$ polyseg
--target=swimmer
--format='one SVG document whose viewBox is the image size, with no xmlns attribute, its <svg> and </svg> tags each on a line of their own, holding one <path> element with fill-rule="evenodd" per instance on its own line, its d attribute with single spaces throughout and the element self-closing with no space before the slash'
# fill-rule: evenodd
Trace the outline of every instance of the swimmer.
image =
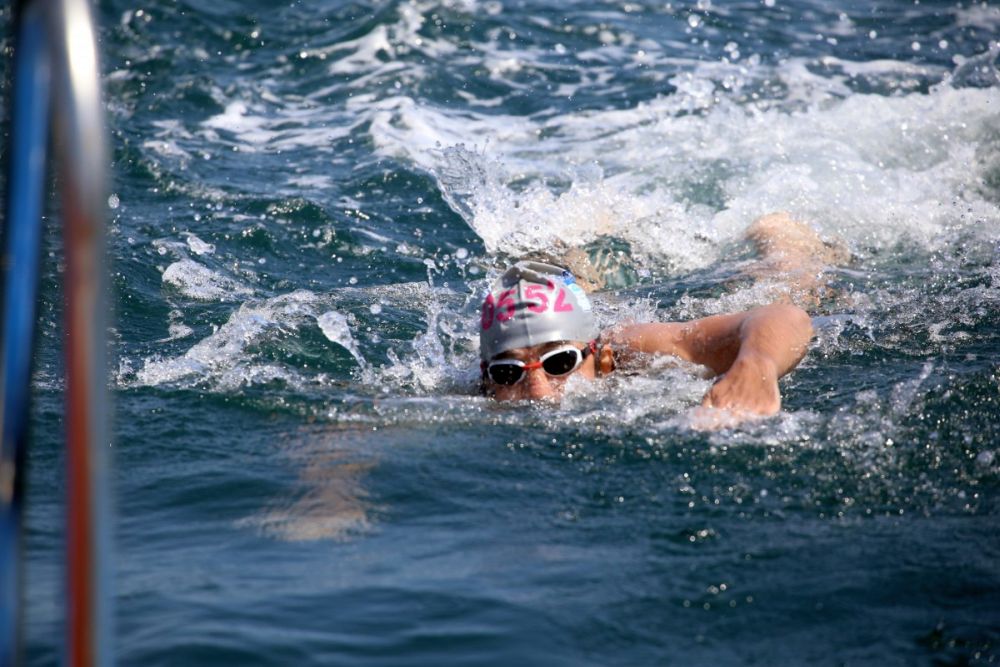
<svg viewBox="0 0 1000 667">
<path fill-rule="evenodd" d="M 588 297 L 571 272 L 551 263 L 520 261 L 502 275 L 482 304 L 480 327 L 482 386 L 484 394 L 502 401 L 558 399 L 571 376 L 591 380 L 619 369 L 635 368 L 653 356 L 670 355 L 708 368 L 717 378 L 701 402 L 703 406 L 727 410 L 736 415 L 773 415 L 781 409 L 778 379 L 793 370 L 804 357 L 813 333 L 810 317 L 795 301 L 809 303 L 819 286 L 823 266 L 841 258 L 842 252 L 823 243 L 810 228 L 782 213 L 761 217 L 746 232 L 762 257 L 749 273 L 755 277 L 778 278 L 785 289 L 773 297 L 774 302 L 742 312 L 711 316 L 687 322 L 624 324 L 599 333 Z"/>
</svg>

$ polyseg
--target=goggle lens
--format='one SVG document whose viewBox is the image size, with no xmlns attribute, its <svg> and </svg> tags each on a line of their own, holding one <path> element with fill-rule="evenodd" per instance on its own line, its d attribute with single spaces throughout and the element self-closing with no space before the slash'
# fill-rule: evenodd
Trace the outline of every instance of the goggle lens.
<svg viewBox="0 0 1000 667">
<path fill-rule="evenodd" d="M 488 370 L 490 378 L 497 384 L 504 385 L 512 385 L 516 383 L 521 379 L 525 372 L 523 366 L 510 363 L 497 364 L 495 363 L 490 365 Z"/>
<path fill-rule="evenodd" d="M 547 375 L 557 377 L 566 375 L 576 370 L 582 363 L 586 355 L 583 351 L 575 347 L 566 347 L 554 350 L 542 355 L 538 363 Z M 513 359 L 504 359 L 489 363 L 487 369 L 490 379 L 496 384 L 509 386 L 521 381 L 525 376 L 527 367 L 536 367 L 536 364 L 526 364 L 522 361 Z"/>
<path fill-rule="evenodd" d="M 582 355 L 578 349 L 574 348 L 557 351 L 544 357 L 541 360 L 543 370 L 549 375 L 554 376 L 559 376 L 567 374 L 575 370 L 582 361 Z"/>
</svg>

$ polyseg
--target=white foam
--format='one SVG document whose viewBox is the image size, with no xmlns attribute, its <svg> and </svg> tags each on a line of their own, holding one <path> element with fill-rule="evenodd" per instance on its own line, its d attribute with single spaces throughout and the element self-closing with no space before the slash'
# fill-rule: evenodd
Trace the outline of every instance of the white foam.
<svg viewBox="0 0 1000 667">
<path fill-rule="evenodd" d="M 253 289 L 239 282 L 190 259 L 182 259 L 169 265 L 162 275 L 162 281 L 172 286 L 189 298 L 205 301 L 227 301 L 249 296 L 253 294 Z"/>
<path fill-rule="evenodd" d="M 193 334 L 194 332 L 192 328 L 182 323 L 171 323 L 168 327 L 168 338 L 165 340 L 174 340 L 187 337 Z"/>
<path fill-rule="evenodd" d="M 991 6 L 984 2 L 980 4 L 972 3 L 966 7 L 957 7 L 951 10 L 955 15 L 957 27 L 972 27 L 996 34 L 1000 29 L 1000 7 L 995 5 Z"/>
<path fill-rule="evenodd" d="M 347 350 L 358 363 L 359 390 L 427 393 L 440 391 L 457 386 L 472 387 L 475 365 L 473 318 L 467 317 L 464 295 L 459 296 L 445 287 L 430 288 L 426 283 L 408 283 L 359 288 L 346 288 L 322 297 L 304 289 L 267 299 L 247 301 L 239 306 L 224 324 L 177 357 L 167 358 L 155 355 L 145 359 L 138 372 L 120 373 L 119 382 L 128 385 L 194 384 L 223 392 L 278 380 L 298 390 L 324 386 L 326 377 L 261 359 L 283 336 L 296 336 L 305 327 L 316 325 L 327 339 Z M 373 365 L 365 359 L 357 338 L 355 318 L 341 304 L 356 306 L 360 302 L 371 317 L 393 317 L 402 309 L 407 312 L 417 309 L 428 313 L 424 331 L 411 340 L 400 340 L 387 351 L 388 363 Z M 190 330 L 177 322 L 181 311 L 172 311 L 171 333 L 190 335 Z M 376 343 L 380 336 L 377 330 L 367 340 L 368 345 Z"/>
<path fill-rule="evenodd" d="M 718 245 L 736 237 L 754 217 L 773 210 L 788 210 L 812 223 L 823 234 L 844 236 L 855 249 L 884 248 L 904 239 L 932 246 L 943 232 L 985 225 L 997 230 L 1000 214 L 996 201 L 977 195 L 980 177 L 992 164 L 980 148 L 995 130 L 1000 90 L 939 86 L 930 92 L 893 97 L 846 93 L 839 82 L 822 81 L 795 62 L 775 71 L 795 92 L 789 108 L 772 104 L 744 106 L 710 94 L 705 80 L 692 79 L 689 88 L 632 109 L 572 114 L 550 120 L 491 118 L 492 132 L 478 118 L 461 124 L 447 111 L 422 106 L 407 98 L 385 102 L 385 118 L 371 127 L 380 151 L 406 156 L 437 174 L 446 198 L 480 235 L 490 251 L 548 246 L 554 238 L 583 241 L 598 233 L 611 233 L 636 242 L 639 249 L 684 270 L 714 262 Z M 580 178 L 573 173 L 588 164 L 598 164 L 606 176 Z M 570 182 L 568 189 L 554 189 L 547 184 L 557 175 Z M 488 148 L 472 150 L 462 147 L 487 144 Z M 515 190 L 512 182 L 529 183 Z M 440 151 L 437 145 L 459 147 Z"/>
<path fill-rule="evenodd" d="M 357 113 L 369 116 L 371 120 L 370 132 L 378 152 L 386 156 L 403 157 L 429 170 L 436 164 L 435 152 L 447 146 L 502 141 L 509 141 L 514 144 L 529 140 L 535 134 L 536 126 L 528 119 L 510 116 L 496 115 L 485 116 L 468 110 L 458 111 L 446 111 L 422 105 L 408 96 L 387 97 L 380 99 L 370 96 L 355 96 L 348 103 L 348 108 Z"/>
<path fill-rule="evenodd" d="M 526 46 L 498 26 L 473 43 L 428 36 L 428 24 L 439 11 L 503 13 L 502 3 L 467 0 L 401 2 L 395 20 L 380 22 L 353 40 L 303 49 L 303 57 L 329 60 L 330 84 L 305 95 L 275 93 L 283 88 L 276 79 L 255 79 L 251 87 L 209 91 L 225 110 L 201 123 L 199 140 L 222 132 L 242 150 L 277 151 L 294 148 L 327 151 L 338 140 L 365 129 L 378 155 L 404 159 L 439 177 L 446 196 L 493 252 L 503 247 L 513 252 L 550 246 L 555 238 L 574 241 L 607 232 L 629 240 L 654 262 L 685 271 L 715 262 L 719 245 L 735 237 L 754 215 L 787 208 L 827 233 L 847 236 L 854 249 L 883 248 L 905 238 L 932 245 L 966 206 L 989 225 L 997 223 L 997 202 L 975 194 L 975 182 L 990 165 L 979 149 L 996 120 L 997 89 L 961 90 L 940 86 L 931 91 L 888 96 L 856 94 L 852 79 L 892 82 L 898 91 L 916 90 L 946 74 L 935 66 L 886 60 L 857 62 L 834 58 L 792 58 L 770 66 L 737 41 L 718 62 L 675 56 L 691 52 L 690 45 L 643 39 L 610 22 L 604 9 L 582 10 L 586 33 L 601 45 L 575 53 L 558 44 L 554 60 L 550 46 Z M 480 66 L 504 90 L 524 91 L 531 77 L 569 78 L 552 91 L 552 107 L 527 116 L 492 113 L 504 98 L 478 99 L 468 91 L 456 91 L 468 104 L 438 106 L 412 96 L 413 84 L 437 74 L 433 65 L 447 61 L 457 67 Z M 609 98 L 624 90 L 614 80 L 622 69 L 644 64 L 644 81 L 671 83 L 677 90 L 632 108 L 562 112 L 563 98 L 598 89 Z M 191 130 L 167 119 L 148 148 L 164 157 L 187 160 Z M 978 5 L 950 10 L 958 24 L 985 28 L 997 23 L 997 8 Z M 444 173 L 455 167 L 445 148 L 468 146 L 466 184 Z M 327 177 L 293 172 L 284 184 L 298 191 L 327 187 Z M 822 25 L 826 35 L 853 33 L 857 28 L 842 17 Z M 580 178 L 581 168 L 597 164 L 599 178 Z M 328 104 L 328 97 L 351 90 L 344 105 Z M 398 96 L 384 92 L 384 82 L 402 82 Z M 545 32 L 558 29 L 540 18 L 532 23 Z M 283 62 L 271 74 L 277 78 L 289 67 Z"/>
<path fill-rule="evenodd" d="M 313 306 L 317 298 L 312 292 L 301 290 L 257 303 L 244 303 L 230 316 L 229 320 L 210 335 L 197 343 L 181 356 L 167 359 L 153 357 L 145 360 L 143 367 L 135 375 L 135 384 L 152 386 L 181 381 L 207 382 L 222 390 L 232 390 L 240 387 L 280 380 L 293 384 L 299 383 L 300 378 L 296 372 L 276 364 L 256 363 L 246 355 L 247 347 L 260 344 L 268 335 L 276 335 L 283 331 L 295 331 L 312 316 Z"/>
<path fill-rule="evenodd" d="M 427 320 L 424 331 L 406 345 L 386 350 L 389 363 L 368 370 L 363 376 L 365 384 L 396 393 L 405 390 L 421 394 L 438 393 L 459 387 L 465 392 L 472 387 L 476 373 L 476 357 L 472 349 L 472 340 L 475 336 L 471 329 L 472 319 L 467 312 L 457 312 L 450 307 L 444 307 L 434 299 L 433 294 L 446 294 L 445 288 L 436 288 L 423 294 L 428 295 L 418 303 L 426 313 Z M 410 306 L 419 305 L 411 301 Z"/>
<path fill-rule="evenodd" d="M 645 241 L 649 239 L 649 228 L 636 223 L 644 221 L 661 229 L 684 227 L 683 208 L 674 201 L 647 196 L 638 196 L 622 188 L 612 179 L 596 178 L 575 179 L 568 190 L 557 194 L 541 183 L 534 183 L 522 192 L 515 192 L 505 185 L 512 179 L 497 163 L 490 163 L 463 148 L 444 153 L 445 162 L 437 174 L 444 190 L 457 209 L 464 212 L 490 252 L 524 253 L 535 249 L 550 248 L 559 242 L 582 244 L 600 235 L 613 235 L 630 240 Z M 472 178 L 462 183 L 462 172 L 477 160 L 482 161 L 478 168 L 465 173 Z"/>
<path fill-rule="evenodd" d="M 307 190 L 322 191 L 334 188 L 334 181 L 331 177 L 319 174 L 303 174 L 301 175 L 292 175 L 288 177 L 287 184 L 301 190 Z"/>
<path fill-rule="evenodd" d="M 215 250 L 214 244 L 208 244 L 192 233 L 185 233 L 186 241 L 189 249 L 196 255 L 209 255 L 214 254 Z"/>
<path fill-rule="evenodd" d="M 329 68 L 329 74 L 353 74 L 376 67 L 382 63 L 377 56 L 381 53 L 391 57 L 395 56 L 395 50 L 390 42 L 387 27 L 383 25 L 378 25 L 369 33 L 354 40 L 342 41 L 330 48 L 319 52 L 323 55 L 328 55 L 342 51 L 351 51 L 349 55 L 337 59 Z"/>
<path fill-rule="evenodd" d="M 275 100 L 279 104 L 249 102 L 242 99 L 227 99 L 224 112 L 210 117 L 201 123 L 200 136 L 209 143 L 220 143 L 218 131 L 226 132 L 228 142 L 235 142 L 239 150 L 247 153 L 260 152 L 277 152 L 305 148 L 329 152 L 333 143 L 351 134 L 355 128 L 355 121 L 344 116 L 342 112 L 317 111 L 312 103 L 303 103 L 300 99 L 290 100 Z M 303 176 L 293 174 L 285 179 L 287 183 L 292 184 Z"/>
<path fill-rule="evenodd" d="M 157 128 L 155 132 L 155 138 L 143 141 L 143 147 L 148 149 L 163 157 L 170 158 L 178 158 L 184 160 L 190 160 L 192 156 L 189 152 L 181 147 L 181 143 L 191 139 L 191 135 L 178 120 L 168 119 L 154 121 L 153 126 Z"/>
<path fill-rule="evenodd" d="M 191 155 L 177 144 L 176 142 L 163 139 L 151 139 L 143 142 L 143 147 L 149 149 L 158 154 L 164 157 L 175 158 L 190 159 Z"/>
</svg>

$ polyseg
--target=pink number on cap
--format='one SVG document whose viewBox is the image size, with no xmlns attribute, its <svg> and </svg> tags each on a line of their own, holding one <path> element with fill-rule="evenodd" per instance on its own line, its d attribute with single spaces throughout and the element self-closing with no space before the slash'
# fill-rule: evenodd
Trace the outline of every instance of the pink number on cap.
<svg viewBox="0 0 1000 667">
<path fill-rule="evenodd" d="M 516 305 L 513 296 L 515 289 L 510 289 L 501 293 L 496 306 L 497 311 L 495 318 L 497 322 L 504 322 L 512 318 L 514 315 Z"/>
<path fill-rule="evenodd" d="M 560 289 L 554 308 L 554 312 L 568 312 L 574 310 L 573 305 L 564 302 L 565 294 L 565 290 Z"/>
<path fill-rule="evenodd" d="M 481 310 L 481 326 L 483 330 L 489 329 L 492 325 L 495 312 L 495 308 L 493 295 L 489 294 L 484 301 Z"/>
<path fill-rule="evenodd" d="M 528 306 L 528 310 L 538 313 L 545 312 L 548 308 L 548 296 L 542 291 L 543 287 L 539 285 L 529 285 L 525 290 L 525 299 L 533 302 Z"/>
</svg>

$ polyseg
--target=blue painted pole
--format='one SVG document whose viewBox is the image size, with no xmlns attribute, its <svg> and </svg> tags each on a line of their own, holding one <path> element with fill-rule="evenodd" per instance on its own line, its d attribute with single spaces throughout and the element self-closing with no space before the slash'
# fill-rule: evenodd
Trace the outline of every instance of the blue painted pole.
<svg viewBox="0 0 1000 667">
<path fill-rule="evenodd" d="M 10 147 L 7 154 L 8 173 L 0 271 L 2 322 L 0 349 L 0 430 L 2 434 L 0 453 L 0 666 L 19 665 L 23 632 L 22 602 L 23 590 L 23 508 L 32 351 L 35 329 L 43 203 L 47 183 L 46 162 L 49 131 L 50 62 L 45 23 L 37 3 L 31 3 L 17 12 L 11 103 Z"/>
</svg>

